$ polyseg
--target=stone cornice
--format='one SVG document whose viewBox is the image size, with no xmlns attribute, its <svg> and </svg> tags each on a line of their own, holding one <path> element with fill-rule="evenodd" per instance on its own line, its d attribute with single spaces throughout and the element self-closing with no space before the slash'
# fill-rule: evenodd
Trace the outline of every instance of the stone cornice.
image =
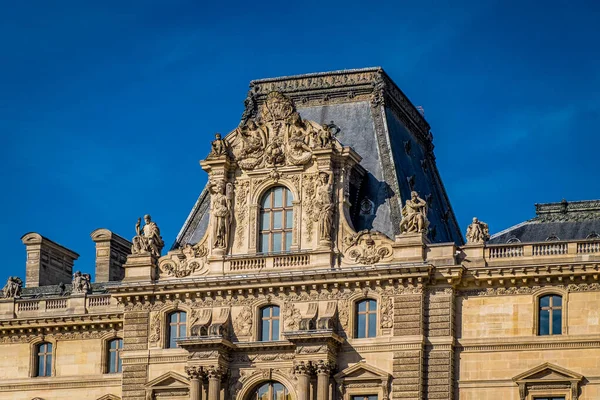
<svg viewBox="0 0 600 400">
<path fill-rule="evenodd" d="M 102 387 L 114 386 L 120 388 L 122 379 L 121 374 L 102 374 L 104 375 L 82 376 L 58 377 L 46 377 L 26 378 L 15 380 L 3 380 L 0 386 L 0 392 L 7 391 L 45 390 L 68 389 Z"/>
<path fill-rule="evenodd" d="M 478 339 L 471 339 L 465 338 L 461 339 L 457 339 L 457 346 L 462 353 L 470 352 L 474 353 L 495 351 L 500 352 L 509 352 L 527 350 L 548 350 L 596 348 L 600 347 L 600 335 L 561 335 L 556 337 L 544 336 L 502 337 Z"/>
</svg>

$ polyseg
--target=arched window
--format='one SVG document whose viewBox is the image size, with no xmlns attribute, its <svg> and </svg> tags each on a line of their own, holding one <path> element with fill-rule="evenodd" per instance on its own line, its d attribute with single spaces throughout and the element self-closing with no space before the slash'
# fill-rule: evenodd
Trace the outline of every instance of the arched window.
<svg viewBox="0 0 600 400">
<path fill-rule="evenodd" d="M 552 294 L 540 297 L 538 301 L 538 335 L 558 335 L 562 334 L 562 296 Z"/>
<path fill-rule="evenodd" d="M 261 202 L 260 215 L 259 238 L 259 248 L 261 253 L 276 253 L 289 251 L 292 243 L 293 213 L 292 202 L 293 198 L 290 190 L 282 186 L 278 186 L 270 189 L 264 194 Z"/>
<path fill-rule="evenodd" d="M 48 376 L 52 376 L 52 355 L 53 345 L 50 343 L 42 343 L 37 346 L 37 350 L 36 367 L 37 372 L 36 376 L 41 377 Z"/>
<path fill-rule="evenodd" d="M 106 369 L 107 373 L 122 373 L 122 364 L 121 353 L 123 346 L 123 339 L 117 338 L 116 339 L 110 340 L 107 347 L 108 354 L 106 359 L 107 361 L 107 367 Z"/>
<path fill-rule="evenodd" d="M 377 326 L 377 301 L 370 299 L 366 299 L 356 303 L 355 328 L 355 338 L 371 338 L 376 336 Z"/>
<path fill-rule="evenodd" d="M 272 381 L 263 384 L 259 386 L 253 391 L 251 393 L 247 400 L 291 400 L 291 397 L 286 387 L 278 382 Z"/>
<path fill-rule="evenodd" d="M 260 330 L 259 335 L 260 341 L 275 341 L 279 340 L 279 333 L 280 311 L 280 307 L 272 305 L 262 308 L 260 313 L 261 317 Z"/>
<path fill-rule="evenodd" d="M 180 338 L 186 337 L 186 326 L 187 316 L 186 312 L 181 311 L 177 311 L 172 313 L 168 315 L 169 327 L 167 341 L 167 348 L 176 348 L 177 346 L 176 340 Z"/>
</svg>

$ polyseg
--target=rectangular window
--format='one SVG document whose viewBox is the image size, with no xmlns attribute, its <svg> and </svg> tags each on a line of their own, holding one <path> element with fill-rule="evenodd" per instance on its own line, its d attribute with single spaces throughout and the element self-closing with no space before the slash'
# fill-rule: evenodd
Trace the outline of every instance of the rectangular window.
<svg viewBox="0 0 600 400">
<path fill-rule="evenodd" d="M 353 400 L 377 400 L 379 396 L 375 395 L 355 395 L 350 398 Z"/>
<path fill-rule="evenodd" d="M 565 400 L 565 397 L 563 396 L 559 396 L 561 397 L 534 397 L 534 400 Z"/>
</svg>

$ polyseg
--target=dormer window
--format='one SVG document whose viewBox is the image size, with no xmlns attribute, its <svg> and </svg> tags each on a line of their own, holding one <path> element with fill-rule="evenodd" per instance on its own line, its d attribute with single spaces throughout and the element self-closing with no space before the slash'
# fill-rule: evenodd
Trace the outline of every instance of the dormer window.
<svg viewBox="0 0 600 400">
<path fill-rule="evenodd" d="M 292 204 L 293 198 L 291 191 L 285 187 L 281 186 L 271 187 L 263 196 L 261 203 L 259 224 L 259 248 L 261 253 L 277 253 L 290 251 L 292 240 L 293 216 L 293 208 Z"/>
</svg>

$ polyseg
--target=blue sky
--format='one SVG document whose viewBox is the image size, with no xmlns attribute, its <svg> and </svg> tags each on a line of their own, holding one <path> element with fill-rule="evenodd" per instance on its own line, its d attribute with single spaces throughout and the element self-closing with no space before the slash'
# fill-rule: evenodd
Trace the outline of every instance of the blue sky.
<svg viewBox="0 0 600 400">
<path fill-rule="evenodd" d="M 600 2 L 514 1 L 267 2 L 133 1 L 59 1 L 3 2 L 0 17 L 0 133 L 0 167 L 4 190 L 0 200 L 0 248 L 3 258 L 0 275 L 24 275 L 26 253 L 19 237 L 33 230 L 81 254 L 75 268 L 94 273 L 94 245 L 88 234 L 102 226 L 131 239 L 137 217 L 149 212 L 160 227 L 169 247 L 207 180 L 197 161 L 207 155 L 213 132 L 228 132 L 238 124 L 250 79 L 381 65 L 416 105 L 421 105 L 434 134 L 438 167 L 462 228 L 476 214 L 495 232 L 534 216 L 533 203 L 600 198 L 598 175 L 600 108 Z"/>
</svg>

